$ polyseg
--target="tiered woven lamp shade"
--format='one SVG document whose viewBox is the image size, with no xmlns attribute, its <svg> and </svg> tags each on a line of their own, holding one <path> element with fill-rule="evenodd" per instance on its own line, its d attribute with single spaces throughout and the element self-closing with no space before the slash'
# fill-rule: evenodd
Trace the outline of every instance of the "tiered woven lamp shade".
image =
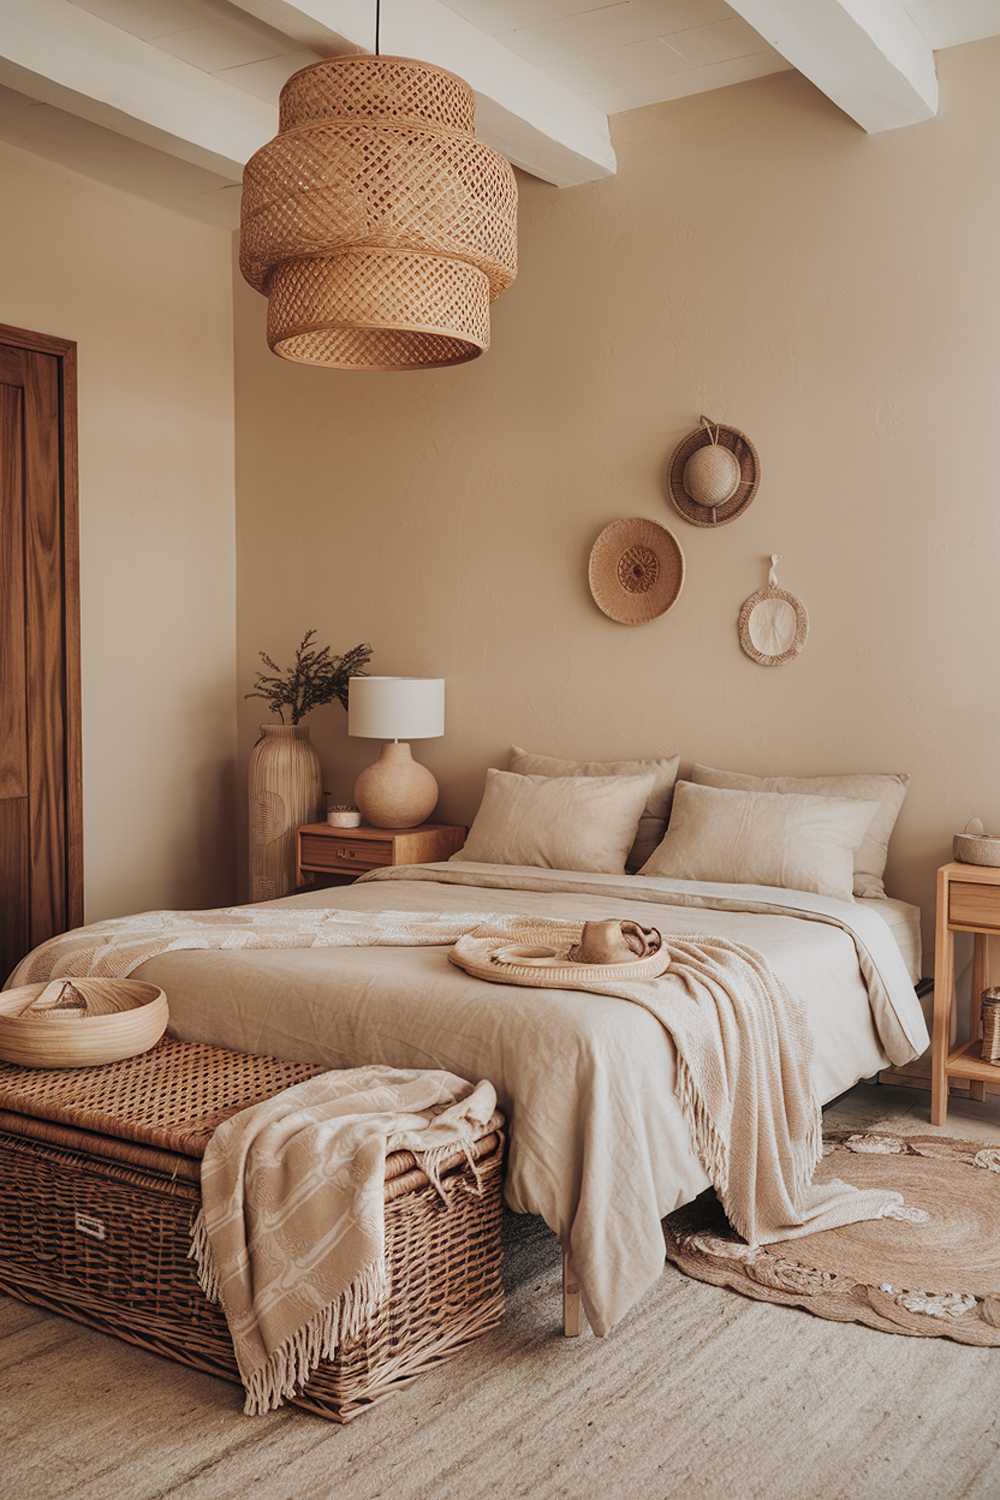
<svg viewBox="0 0 1000 1500">
<path fill-rule="evenodd" d="M 240 264 L 245 280 L 268 297 L 268 343 L 276 354 L 298 362 L 349 369 L 398 370 L 450 365 L 476 358 L 490 345 L 490 303 L 511 285 L 516 275 L 517 179 L 505 159 L 474 137 L 474 94 L 460 78 L 440 68 L 405 58 L 361 55 L 324 60 L 294 74 L 281 91 L 279 134 L 251 158 L 244 172 Z"/>
</svg>

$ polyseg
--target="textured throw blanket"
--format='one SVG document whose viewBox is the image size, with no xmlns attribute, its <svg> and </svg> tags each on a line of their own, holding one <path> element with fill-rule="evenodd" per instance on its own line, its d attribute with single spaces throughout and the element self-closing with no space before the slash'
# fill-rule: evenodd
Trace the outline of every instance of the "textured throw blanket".
<svg viewBox="0 0 1000 1500">
<path fill-rule="evenodd" d="M 318 1075 L 226 1120 L 212 1135 L 201 1166 L 202 1208 L 192 1232 L 192 1252 L 206 1296 L 222 1303 L 246 1392 L 245 1413 L 255 1415 L 274 1409 L 306 1384 L 319 1362 L 333 1357 L 340 1344 L 360 1335 L 377 1315 L 388 1291 L 385 1246 L 384 1185 L 387 1152 L 410 1149 L 439 1192 L 442 1160 L 461 1149 L 472 1162 L 470 1148 L 493 1114 L 497 1099 L 490 1083 L 473 1086 L 448 1072 L 371 1067 Z"/>
<path fill-rule="evenodd" d="M 644 980 L 578 979 L 575 988 L 625 999 L 646 1009 L 670 1033 L 677 1056 L 677 1090 L 698 1156 L 734 1228 L 751 1244 L 765 1244 L 882 1216 L 903 1204 L 900 1193 L 857 1189 L 838 1180 L 813 1185 L 813 1173 L 822 1153 L 822 1114 L 811 1080 L 809 1027 L 803 1010 L 755 949 L 717 937 L 667 938 L 671 966 L 661 978 Z M 561 922 L 543 924 L 533 921 L 530 942 L 560 946 L 579 941 L 580 924 Z M 481 960 L 497 944 L 493 935 L 477 931 L 460 938 L 452 955 L 456 962 Z"/>
<path fill-rule="evenodd" d="M 478 926 L 491 932 L 490 919 L 481 913 L 442 914 L 386 911 L 375 915 L 335 909 L 309 909 L 267 903 L 197 911 L 156 911 L 103 921 L 55 936 L 28 954 L 10 976 L 4 988 L 63 977 L 125 978 L 150 959 L 165 953 L 186 950 L 283 949 L 330 947 L 451 945 L 464 933 Z M 504 916 L 495 929 L 499 937 L 521 929 Z"/>
<path fill-rule="evenodd" d="M 803 1010 L 755 949 L 715 937 L 668 938 L 671 966 L 660 979 L 625 983 L 602 979 L 579 983 L 578 988 L 619 997 L 645 1008 L 670 1034 L 678 1059 L 678 1094 L 699 1158 L 733 1225 L 750 1243 L 767 1243 L 882 1215 L 902 1203 L 899 1194 L 862 1192 L 838 1181 L 813 1186 L 812 1175 L 822 1150 L 821 1111 L 810 1078 L 810 1030 Z M 583 924 L 517 916 L 476 913 L 367 912 L 267 905 L 228 908 L 207 912 L 157 912 L 108 921 L 56 937 L 27 957 L 13 974 L 10 984 L 70 975 L 126 976 L 155 955 L 182 949 L 398 945 L 458 945 L 455 956 L 461 959 L 462 941 L 490 945 L 499 940 L 567 944 L 579 942 Z"/>
</svg>

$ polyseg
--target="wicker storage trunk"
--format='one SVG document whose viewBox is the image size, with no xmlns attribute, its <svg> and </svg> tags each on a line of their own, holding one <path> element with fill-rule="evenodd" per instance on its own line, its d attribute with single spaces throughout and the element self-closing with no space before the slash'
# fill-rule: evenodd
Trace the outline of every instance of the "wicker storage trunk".
<svg viewBox="0 0 1000 1500">
<path fill-rule="evenodd" d="M 102 1068 L 49 1073 L 0 1065 L 0 1290 L 197 1369 L 239 1382 L 229 1333 L 221 1309 L 204 1298 L 189 1257 L 189 1230 L 200 1204 L 200 1158 L 215 1127 L 225 1117 L 323 1070 L 166 1039 L 150 1053 Z M 386 1226 L 391 1292 L 374 1327 L 319 1368 L 294 1404 L 342 1423 L 409 1382 L 499 1322 L 503 1309 L 500 1236 L 503 1121 L 496 1115 L 474 1150 L 483 1189 L 478 1196 L 472 1170 L 460 1154 L 444 1173 L 447 1208 L 406 1151 L 387 1159 Z"/>
</svg>

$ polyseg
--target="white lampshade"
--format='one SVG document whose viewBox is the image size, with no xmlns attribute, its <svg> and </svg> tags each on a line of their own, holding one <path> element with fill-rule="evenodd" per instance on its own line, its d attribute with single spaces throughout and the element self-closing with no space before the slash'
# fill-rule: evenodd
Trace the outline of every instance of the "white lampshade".
<svg viewBox="0 0 1000 1500">
<path fill-rule="evenodd" d="M 409 677 L 355 676 L 349 681 L 349 735 L 356 737 L 366 737 L 387 740 L 406 740 L 438 737 L 444 734 L 445 680 Z"/>
</svg>

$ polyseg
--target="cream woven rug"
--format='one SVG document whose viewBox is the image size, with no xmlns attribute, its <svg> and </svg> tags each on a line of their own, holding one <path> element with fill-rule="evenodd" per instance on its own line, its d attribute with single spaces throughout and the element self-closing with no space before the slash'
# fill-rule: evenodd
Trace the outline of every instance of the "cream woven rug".
<svg viewBox="0 0 1000 1500">
<path fill-rule="evenodd" d="M 667 1256 L 684 1274 L 764 1301 L 798 1307 L 826 1319 L 857 1322 L 887 1332 L 922 1337 L 941 1337 L 972 1345 L 1000 1347 L 1000 1146 L 933 1136 L 828 1132 L 816 1182 L 835 1176 L 860 1188 L 895 1188 L 903 1193 L 906 1206 L 894 1217 L 847 1225 L 764 1248 L 751 1249 L 731 1231 L 716 1200 L 708 1193 L 666 1220 Z"/>
</svg>

